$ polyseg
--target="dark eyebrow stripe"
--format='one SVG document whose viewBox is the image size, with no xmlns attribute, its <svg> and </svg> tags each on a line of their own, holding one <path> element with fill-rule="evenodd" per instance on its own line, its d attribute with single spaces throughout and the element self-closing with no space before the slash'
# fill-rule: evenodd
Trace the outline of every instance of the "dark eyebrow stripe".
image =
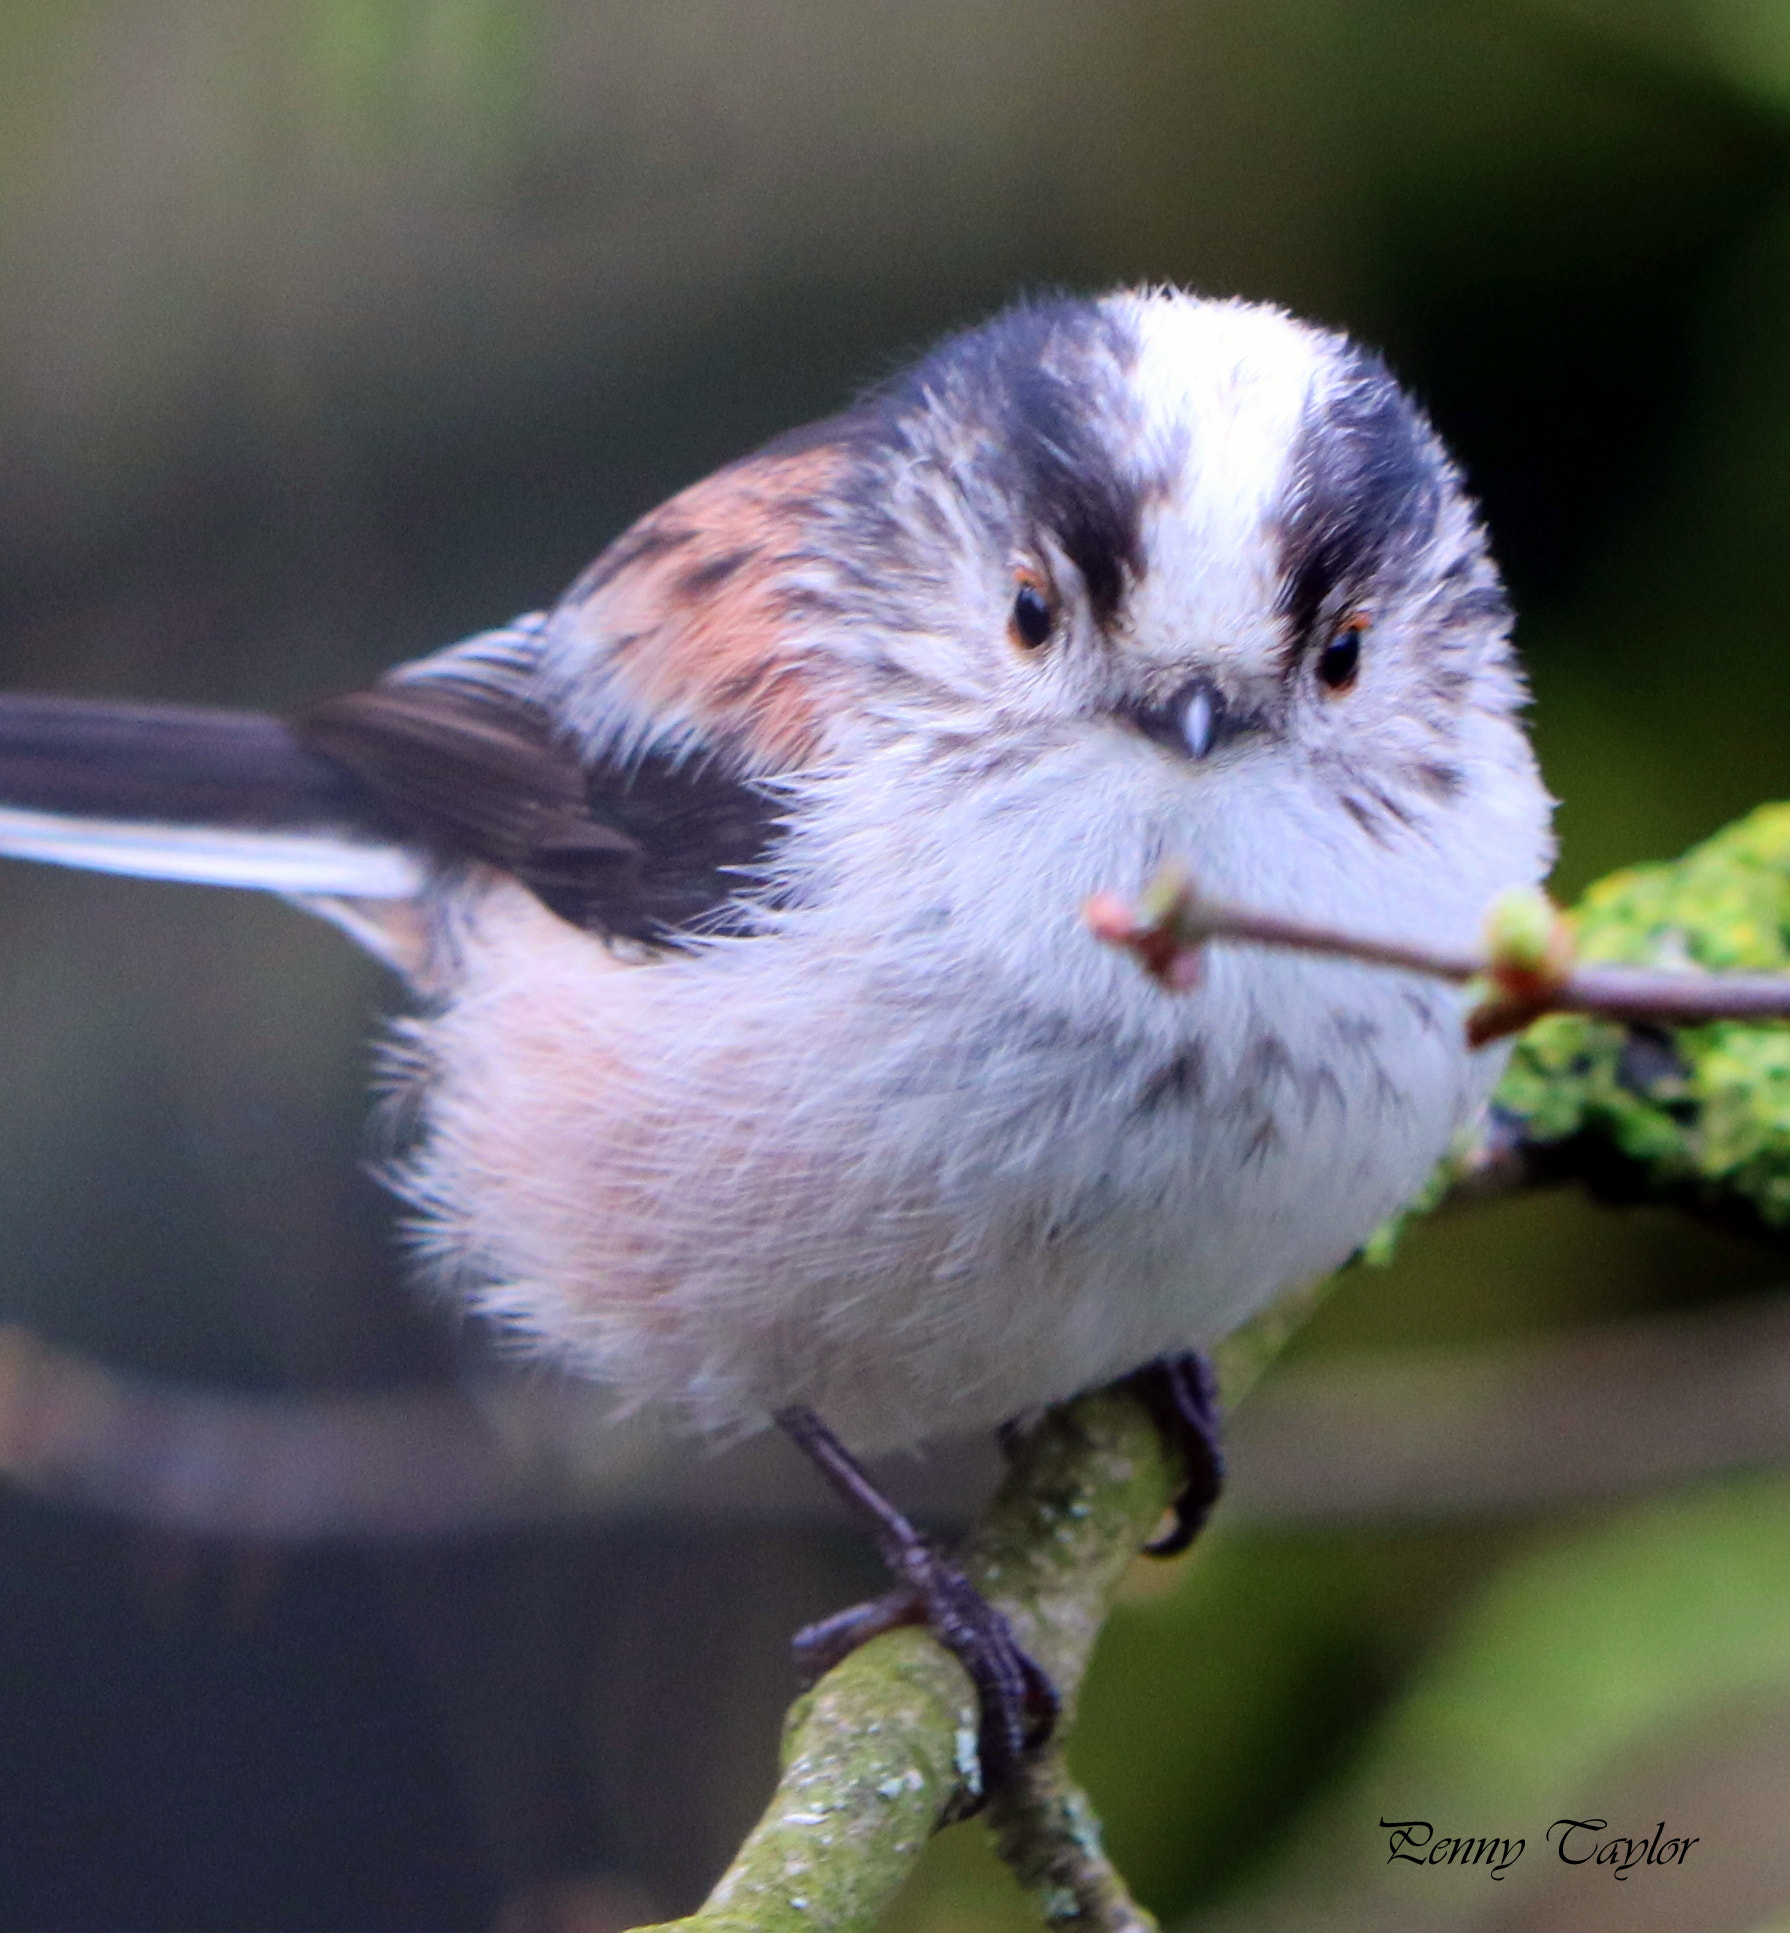
<svg viewBox="0 0 1790 1933">
<path fill-rule="evenodd" d="M 1290 459 L 1285 513 L 1280 526 L 1282 585 L 1279 606 L 1297 642 L 1307 638 L 1338 593 L 1358 594 L 1376 577 L 1430 540 L 1440 506 L 1445 462 L 1430 426 L 1377 354 L 1349 344 L 1341 353 L 1335 377 L 1314 389 Z"/>
<path fill-rule="evenodd" d="M 1082 576 L 1095 618 L 1104 623 L 1116 616 L 1128 584 L 1141 577 L 1144 568 L 1141 491 L 1118 472 L 1102 439 L 1091 433 L 1086 401 L 1054 371 L 1041 363 L 1016 369 L 1012 378 L 1011 431 L 1014 453 L 1033 520 L 1054 534 Z"/>
<path fill-rule="evenodd" d="M 1017 506 L 1020 542 L 1030 529 L 1053 537 L 1083 578 L 1095 618 L 1111 621 L 1145 566 L 1142 521 L 1148 489 L 1123 473 L 1097 423 L 1124 408 L 1123 376 L 1139 353 L 1134 334 L 1114 311 L 1094 299 L 1049 296 L 1018 304 L 976 328 L 946 340 L 909 372 L 867 397 L 861 408 L 869 421 L 893 426 L 948 397 L 958 423 L 987 437 L 990 473 L 1002 483 L 1002 502 Z"/>
</svg>

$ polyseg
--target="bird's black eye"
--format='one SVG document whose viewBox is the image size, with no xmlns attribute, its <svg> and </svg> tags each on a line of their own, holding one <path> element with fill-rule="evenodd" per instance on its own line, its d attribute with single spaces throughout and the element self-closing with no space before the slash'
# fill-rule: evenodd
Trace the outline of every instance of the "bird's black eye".
<svg viewBox="0 0 1790 1933">
<path fill-rule="evenodd" d="M 1015 642 L 1029 650 L 1038 649 L 1047 642 L 1053 627 L 1053 614 L 1046 593 L 1036 584 L 1028 579 L 1020 582 L 1015 596 L 1010 619 L 1010 630 Z"/>
<path fill-rule="evenodd" d="M 1335 635 L 1318 657 L 1315 668 L 1318 679 L 1329 691 L 1339 693 L 1349 688 L 1357 677 L 1360 661 L 1362 624 L 1352 623 Z"/>
</svg>

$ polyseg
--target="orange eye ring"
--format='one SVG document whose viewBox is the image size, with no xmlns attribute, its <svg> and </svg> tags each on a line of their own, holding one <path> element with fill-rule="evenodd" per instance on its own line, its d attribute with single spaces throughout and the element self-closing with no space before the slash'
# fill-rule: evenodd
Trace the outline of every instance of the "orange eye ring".
<svg viewBox="0 0 1790 1933">
<path fill-rule="evenodd" d="M 1359 673 L 1362 637 L 1372 622 L 1364 613 L 1355 613 L 1342 622 L 1316 659 L 1314 670 L 1319 681 L 1330 695 L 1339 696 L 1353 687 Z"/>
<path fill-rule="evenodd" d="M 1015 570 L 1015 594 L 1008 621 L 1009 640 L 1019 649 L 1029 655 L 1047 644 L 1056 626 L 1057 615 L 1051 586 L 1042 573 L 1029 566 L 1021 566 Z"/>
</svg>

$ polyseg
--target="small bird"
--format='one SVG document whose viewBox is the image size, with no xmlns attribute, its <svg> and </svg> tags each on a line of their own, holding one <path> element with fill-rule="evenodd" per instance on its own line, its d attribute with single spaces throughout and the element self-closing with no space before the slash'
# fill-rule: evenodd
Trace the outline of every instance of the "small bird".
<svg viewBox="0 0 1790 1933">
<path fill-rule="evenodd" d="M 1489 1095 L 1500 1053 L 1469 1050 L 1450 994 L 1430 982 L 1341 959 L 1217 948 L 1193 993 L 1171 995 L 1086 930 L 1089 894 L 1137 894 L 1166 862 L 1183 861 L 1212 893 L 1268 910 L 1448 947 L 1469 942 L 1495 893 L 1539 881 L 1551 858 L 1550 807 L 1524 732 L 1508 605 L 1479 517 L 1434 430 L 1374 353 L 1274 308 L 1156 288 L 1027 301 L 944 343 L 835 417 L 785 436 L 685 490 L 622 534 L 557 604 L 288 717 L 19 696 L 0 698 L 0 852 L 107 870 L 276 890 L 334 919 L 413 982 L 420 1010 L 388 1034 L 384 1077 L 407 1128 L 391 1168 L 421 1271 L 614 1393 L 725 1437 L 780 1420 L 851 1491 L 859 1454 L 988 1426 L 1159 1362 L 1181 1414 L 1205 1430 L 1210 1389 L 1186 1360 L 1284 1289 L 1333 1269 L 1418 1188 Z M 1049 1694 L 985 1621 L 963 1648 L 1010 1748 L 1037 1734 Z M 891 1550 L 941 1631 L 979 1619 L 918 1543 Z"/>
</svg>

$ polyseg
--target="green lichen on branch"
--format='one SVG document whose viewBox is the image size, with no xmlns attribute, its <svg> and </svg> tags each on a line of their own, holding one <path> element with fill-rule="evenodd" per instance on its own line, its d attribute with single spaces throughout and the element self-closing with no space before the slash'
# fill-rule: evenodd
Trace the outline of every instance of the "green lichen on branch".
<svg viewBox="0 0 1790 1933">
<path fill-rule="evenodd" d="M 1790 1226 L 1790 1025 L 1720 1020 L 1657 1035 L 1572 1015 L 1554 1015 L 1537 1022 L 1520 1038 L 1496 1100 L 1532 1147 L 1604 1150 L 1631 1169 L 1634 1191 L 1751 1216 L 1773 1229 Z M 1589 889 L 1574 912 L 1580 957 L 1587 962 L 1636 964 L 1678 970 L 1790 972 L 1790 804 L 1759 809 L 1674 861 L 1640 866 L 1611 875 Z"/>
<path fill-rule="evenodd" d="M 848 1657 L 793 1707 L 786 1726 L 782 1775 L 771 1804 L 702 1909 L 676 1926 L 695 1933 L 785 1933 L 798 1927 L 840 1933 L 873 1928 L 932 1833 L 977 1796 L 975 1697 L 963 1668 L 921 1630 L 907 1629 L 881 1636 Z M 1059 1689 L 1066 1731 L 1087 1662 L 1123 1573 L 1164 1512 L 1177 1481 L 1147 1408 L 1130 1392 L 1116 1388 L 1055 1408 L 1016 1445 L 1006 1482 L 962 1554 L 964 1567 Z M 1027 1778 L 989 1808 L 997 1837 L 1023 1854 L 1014 1867 L 1048 1923 L 1103 1930 L 1149 1926 L 1100 1852 L 1092 1814 L 1068 1780 L 1053 1748 Z"/>
</svg>

